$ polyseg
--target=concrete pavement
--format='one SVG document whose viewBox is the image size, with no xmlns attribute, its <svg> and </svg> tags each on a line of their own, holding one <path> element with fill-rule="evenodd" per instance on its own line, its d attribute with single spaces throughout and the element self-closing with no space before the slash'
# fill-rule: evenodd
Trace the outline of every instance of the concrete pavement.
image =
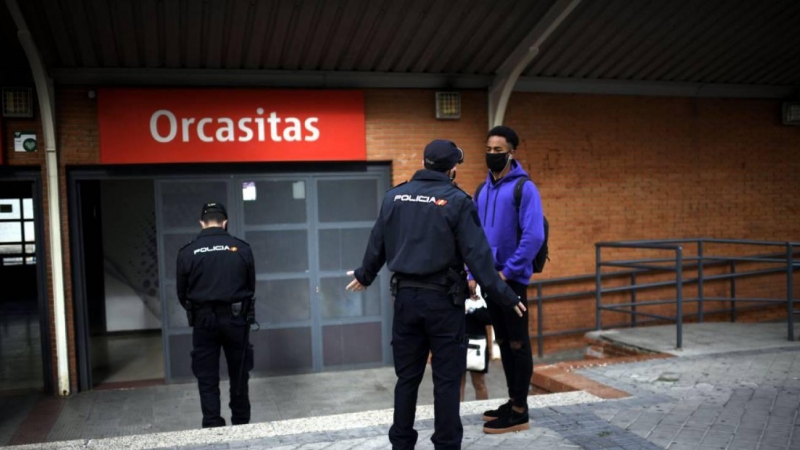
<svg viewBox="0 0 800 450">
<path fill-rule="evenodd" d="M 718 349 L 710 339 L 705 350 L 692 355 L 623 364 L 607 364 L 576 370 L 576 374 L 628 393 L 630 397 L 613 400 L 603 400 L 581 392 L 531 397 L 531 430 L 502 435 L 482 434 L 480 411 L 503 400 L 464 404 L 461 411 L 465 432 L 462 448 L 471 450 L 506 449 L 546 449 L 561 448 L 584 449 L 755 450 L 800 449 L 800 345 L 785 340 L 785 329 L 779 325 L 751 328 L 748 336 L 738 327 L 717 330 Z M 309 449 L 359 449 L 390 448 L 387 436 L 391 410 L 386 408 L 350 416 L 309 417 L 290 421 L 278 420 L 220 430 L 198 430 L 96 440 L 83 439 L 66 442 L 56 442 L 29 448 L 128 448 L 230 449 L 243 448 L 292 450 Z M 434 429 L 429 408 L 420 407 L 416 427 L 420 434 L 417 449 L 433 448 L 429 439 Z M 730 342 L 748 340 L 769 342 L 762 348 L 732 351 Z M 667 331 L 651 327 L 634 331 L 650 330 L 654 345 L 661 344 Z M 708 330 L 701 324 L 696 329 L 699 336 L 708 336 Z M 688 324 L 684 331 L 690 338 L 694 326 Z"/>
</svg>

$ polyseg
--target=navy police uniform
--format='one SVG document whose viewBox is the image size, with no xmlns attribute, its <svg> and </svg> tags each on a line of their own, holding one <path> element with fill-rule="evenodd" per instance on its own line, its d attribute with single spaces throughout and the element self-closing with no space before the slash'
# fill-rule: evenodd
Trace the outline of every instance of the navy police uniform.
<svg viewBox="0 0 800 450">
<path fill-rule="evenodd" d="M 361 267 L 354 271 L 355 278 L 361 285 L 370 286 L 385 263 L 394 274 L 392 284 L 395 297 L 392 342 L 395 369 L 398 379 L 395 390 L 394 422 L 389 432 L 389 437 L 394 449 L 413 449 L 419 436 L 413 428 L 418 389 L 424 373 L 428 356 L 431 352 L 434 387 L 435 431 L 431 439 L 436 449 L 460 449 L 463 432 L 459 411 L 460 380 L 466 368 L 465 319 L 463 300 L 469 295 L 464 272 L 464 263 L 489 293 L 489 299 L 511 308 L 518 303 L 516 294 L 503 282 L 495 270 L 493 257 L 470 196 L 456 186 L 445 172 L 461 161 L 463 154 L 453 142 L 438 140 L 430 143 L 425 150 L 425 170 L 418 171 L 411 180 L 388 191 L 383 200 L 379 217 L 374 225 Z"/>
<path fill-rule="evenodd" d="M 224 349 L 230 381 L 230 407 L 232 412 L 231 421 L 233 425 L 250 423 L 250 406 L 248 394 L 248 373 L 253 367 L 253 347 L 247 342 L 248 316 L 253 317 L 255 282 L 254 258 L 250 246 L 245 242 L 230 235 L 221 227 L 210 227 L 202 230 L 196 238 L 180 250 L 177 259 L 177 287 L 178 299 L 187 312 L 193 331 L 192 370 L 198 381 L 204 427 L 225 426 L 225 421 L 220 414 L 219 367 L 220 349 Z M 216 202 L 204 205 L 203 215 L 216 212 L 227 218 L 224 206 Z M 244 355 L 244 373 L 240 374 Z"/>
</svg>

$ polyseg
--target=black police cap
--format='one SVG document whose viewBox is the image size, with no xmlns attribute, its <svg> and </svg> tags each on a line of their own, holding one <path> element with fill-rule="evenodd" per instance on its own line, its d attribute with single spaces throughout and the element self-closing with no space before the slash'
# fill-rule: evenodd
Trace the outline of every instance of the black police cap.
<svg viewBox="0 0 800 450">
<path fill-rule="evenodd" d="M 424 153 L 425 167 L 432 170 L 442 171 L 446 171 L 463 162 L 464 156 L 463 152 L 454 142 L 447 140 L 434 140 L 425 147 Z"/>
<path fill-rule="evenodd" d="M 211 202 L 212 203 L 206 203 L 203 207 L 201 215 L 201 218 L 207 214 L 212 213 L 221 213 L 225 217 L 226 221 L 228 217 L 224 204 Z"/>
</svg>

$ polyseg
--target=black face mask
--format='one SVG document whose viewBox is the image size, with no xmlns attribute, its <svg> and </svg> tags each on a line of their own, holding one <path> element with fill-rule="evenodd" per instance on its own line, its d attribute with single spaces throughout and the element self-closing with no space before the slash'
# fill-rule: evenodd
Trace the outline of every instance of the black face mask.
<svg viewBox="0 0 800 450">
<path fill-rule="evenodd" d="M 497 173 L 502 172 L 505 168 L 509 162 L 510 157 L 510 153 L 506 152 L 504 153 L 486 153 L 486 162 L 487 166 L 492 172 Z"/>
<path fill-rule="evenodd" d="M 457 172 L 458 171 L 452 170 L 450 174 L 450 178 L 451 182 L 454 182 L 456 178 Z"/>
</svg>

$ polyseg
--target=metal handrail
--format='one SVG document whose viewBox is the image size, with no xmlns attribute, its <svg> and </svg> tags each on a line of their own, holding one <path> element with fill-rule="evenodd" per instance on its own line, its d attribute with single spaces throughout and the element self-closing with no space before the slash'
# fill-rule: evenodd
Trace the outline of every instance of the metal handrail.
<svg viewBox="0 0 800 450">
<path fill-rule="evenodd" d="M 595 295 L 596 299 L 596 330 L 602 330 L 601 311 L 631 314 L 631 326 L 636 326 L 638 315 L 676 322 L 677 331 L 677 347 L 682 349 L 683 302 L 694 302 L 698 303 L 698 311 L 687 316 L 697 315 L 699 323 L 703 321 L 704 312 L 703 301 L 731 301 L 731 307 L 713 312 L 731 312 L 731 322 L 736 320 L 736 302 L 758 302 L 766 304 L 786 304 L 788 340 L 794 340 L 794 323 L 793 274 L 800 266 L 796 261 L 795 248 L 800 249 L 800 243 L 727 239 L 696 238 L 596 243 Z M 767 275 L 776 273 L 786 273 L 787 299 L 737 298 L 735 280 L 741 278 Z M 636 269 L 641 273 L 650 274 L 675 272 L 675 280 L 637 284 L 635 274 L 631 274 L 631 285 L 602 289 L 602 282 L 608 272 L 602 273 L 602 267 L 619 267 Z M 761 255 L 733 256 L 704 256 L 704 244 L 725 244 L 784 247 L 786 252 Z M 603 261 L 601 250 L 603 248 L 617 248 L 670 251 L 675 253 L 675 258 L 646 258 L 633 260 Z M 645 289 L 671 287 L 676 287 L 676 298 L 662 301 L 636 302 L 635 292 Z M 705 298 L 703 294 L 704 281 L 731 280 L 731 298 Z M 676 313 L 674 317 L 661 316 L 638 311 L 636 307 L 669 304 L 676 304 Z M 612 293 L 631 292 L 631 303 L 605 305 L 601 302 L 603 293 Z M 735 272 L 737 263 L 782 264 L 779 268 Z M 704 276 L 704 268 L 730 264 L 730 273 Z M 683 286 L 697 283 L 699 296 L 689 299 L 683 298 Z M 697 244 L 697 256 L 684 256 L 682 244 Z M 684 279 L 683 272 L 688 269 L 697 269 L 697 278 Z M 673 263 L 675 265 L 654 265 L 651 263 Z M 696 264 L 683 264 L 690 261 Z"/>
<path fill-rule="evenodd" d="M 606 246 L 624 244 L 624 245 L 637 244 L 655 245 L 689 243 L 700 243 L 698 242 L 748 245 L 763 246 L 778 246 L 783 247 L 789 244 L 796 246 L 800 246 L 800 242 L 784 241 L 763 241 L 757 240 L 735 239 L 705 238 L 690 238 L 688 239 L 674 239 L 652 240 L 613 241 L 596 243 L 596 245 Z"/>
<path fill-rule="evenodd" d="M 537 355 L 543 357 L 544 338 L 549 337 L 582 334 L 597 328 L 575 328 L 546 332 L 542 332 L 544 318 L 543 309 L 544 303 L 588 297 L 596 297 L 597 289 L 593 289 L 578 291 L 571 291 L 548 295 L 543 295 L 543 288 L 582 282 L 596 281 L 597 274 L 588 274 L 531 281 L 530 288 L 536 288 L 536 294 L 527 298 L 530 305 L 536 303 L 537 317 L 537 333 L 530 338 L 537 340 Z M 782 272 L 782 268 L 740 272 L 735 272 L 735 262 L 717 258 L 707 258 L 711 262 L 704 262 L 704 268 L 730 267 L 731 273 L 704 276 L 705 281 L 714 281 L 731 280 L 731 299 L 713 298 L 713 301 L 730 300 L 731 308 L 704 311 L 704 314 L 730 313 L 732 322 L 736 320 L 737 311 L 748 311 L 752 309 L 763 308 L 763 306 L 749 307 L 736 307 L 734 303 L 747 299 L 736 299 L 736 279 L 777 273 Z M 632 282 L 631 293 L 632 303 L 636 303 L 636 291 L 674 286 L 675 280 L 668 281 L 666 285 L 637 284 L 636 280 L 638 276 L 645 276 L 665 272 L 662 270 L 635 269 L 600 273 L 601 280 L 628 277 Z M 658 322 L 660 320 L 638 320 L 637 314 L 633 314 L 630 321 L 606 325 L 606 328 L 634 327 L 642 323 Z M 684 257 L 684 261 L 692 261 L 683 265 L 683 270 L 694 270 L 699 268 L 700 257 Z M 672 262 L 675 258 L 662 258 L 660 259 L 642 259 L 622 262 Z M 700 280 L 696 277 L 683 279 L 683 285 L 697 284 Z M 748 256 L 772 258 L 785 253 L 773 253 L 775 252 Z M 686 313 L 686 317 L 698 316 L 698 313 Z M 684 302 L 694 302 L 700 299 L 684 299 Z M 613 304 L 603 308 L 609 310 L 614 309 Z M 800 243 L 797 247 L 800 254 Z M 706 301 L 712 301 L 710 297 Z"/>
</svg>

